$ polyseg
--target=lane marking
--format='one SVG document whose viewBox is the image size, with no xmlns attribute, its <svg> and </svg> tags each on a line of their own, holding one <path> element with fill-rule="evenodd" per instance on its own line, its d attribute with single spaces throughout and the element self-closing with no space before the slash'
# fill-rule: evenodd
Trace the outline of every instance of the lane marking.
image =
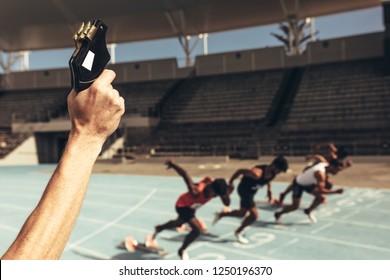
<svg viewBox="0 0 390 280">
<path fill-rule="evenodd" d="M 356 211 L 352 211 L 352 212 L 345 215 L 340 218 L 342 220 L 346 220 L 360 213 L 360 211 L 358 210 L 354 210 Z"/>
<path fill-rule="evenodd" d="M 73 249 L 72 248 L 73 253 L 78 254 L 76 253 L 83 255 L 87 254 L 89 258 L 100 259 L 104 260 L 108 260 L 112 259 L 112 257 L 102 253 L 83 247 L 75 245 Z"/>
<path fill-rule="evenodd" d="M 353 242 L 323 237 L 312 235 L 301 233 L 296 233 L 289 230 L 290 231 L 278 231 L 280 234 L 289 236 L 296 237 L 306 238 L 319 241 L 323 241 L 331 243 L 354 247 L 356 248 L 360 248 L 383 252 L 390 253 L 390 248 L 386 248 L 373 245 L 367 245 L 360 243 Z M 221 221 L 218 223 L 225 224 L 233 225 L 237 226 L 241 224 L 236 222 L 231 222 Z M 275 233 L 265 227 L 261 229 L 263 230 L 270 233 Z"/>
<path fill-rule="evenodd" d="M 72 248 L 76 245 L 80 244 L 88 240 L 102 232 L 116 224 L 119 221 L 131 214 L 145 203 L 152 196 L 156 193 L 157 189 L 154 189 L 137 204 L 121 215 L 112 221 L 113 222 L 108 223 L 104 226 L 88 235 L 87 235 L 70 245 L 66 247 L 64 251 L 66 251 Z"/>
<path fill-rule="evenodd" d="M 0 228 L 1 228 L 5 230 L 15 232 L 19 232 L 20 230 L 20 228 L 17 228 L 6 225 L 0 224 Z"/>
<path fill-rule="evenodd" d="M 296 238 L 284 244 L 283 245 L 276 248 L 267 252 L 269 254 L 271 254 L 277 251 L 279 251 L 288 247 L 296 243 L 301 239 L 298 238 Z"/>
<path fill-rule="evenodd" d="M 112 226 L 115 227 L 121 228 L 132 231 L 136 231 L 141 233 L 145 233 L 147 234 L 151 232 L 151 230 L 143 229 L 138 227 L 134 227 L 126 225 L 120 224 L 116 224 Z M 79 219 L 84 221 L 93 223 L 97 224 L 106 225 L 107 223 L 107 221 L 95 219 L 93 218 L 80 217 Z"/>
<path fill-rule="evenodd" d="M 390 230 L 390 225 L 382 225 L 377 223 L 377 224 L 370 223 L 357 221 L 350 220 L 346 221 L 329 218 L 324 218 L 326 219 L 322 219 L 322 220 L 331 222 L 339 224 L 354 225 L 359 226 L 372 228 L 377 229 Z"/>
<path fill-rule="evenodd" d="M 321 231 L 334 225 L 333 223 L 330 223 L 326 224 L 316 229 L 311 231 L 310 233 L 313 234 L 315 234 Z"/>
<path fill-rule="evenodd" d="M 214 250 L 226 251 L 227 252 L 248 257 L 252 259 L 257 259 L 272 260 L 272 258 L 263 255 L 257 254 L 252 254 L 247 252 L 243 250 L 240 250 L 229 248 L 222 246 L 218 246 L 208 243 L 204 244 L 205 247 L 208 247 Z"/>
</svg>

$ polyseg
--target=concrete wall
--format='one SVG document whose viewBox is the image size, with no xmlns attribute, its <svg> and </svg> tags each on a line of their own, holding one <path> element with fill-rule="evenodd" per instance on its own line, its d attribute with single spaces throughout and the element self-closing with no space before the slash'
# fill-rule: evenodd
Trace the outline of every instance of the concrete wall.
<svg viewBox="0 0 390 280">
<path fill-rule="evenodd" d="M 69 132 L 71 127 L 71 125 L 70 120 L 65 119 L 63 120 L 53 120 L 49 122 L 45 122 L 25 123 L 12 123 L 12 132 L 17 133 L 39 132 Z"/>
<path fill-rule="evenodd" d="M 305 53 L 299 56 L 286 56 L 283 46 L 275 47 L 231 52 L 197 56 L 194 67 L 198 76 L 248 71 L 272 69 L 279 68 L 301 66 L 312 64 L 324 63 L 382 56 L 384 53 L 384 32 L 379 32 L 329 40 L 317 41 L 308 44 Z M 107 67 L 116 71 L 117 75 L 115 83 L 120 83 L 138 81 L 159 80 L 185 77 L 192 73 L 193 68 L 178 68 L 176 57 L 158 60 L 133 62 L 111 65 Z M 29 89 L 33 88 L 70 87 L 70 74 L 68 69 L 55 69 L 51 70 L 33 71 L 11 73 L 5 76 L 0 76 L 1 87 L 5 89 Z"/>
<path fill-rule="evenodd" d="M 142 81 L 155 80 L 170 79 L 185 76 L 185 73 L 189 73 L 188 68 L 180 72 L 177 64 L 177 60 L 173 58 L 158 60 L 134 62 L 119 64 L 108 65 L 107 68 L 114 70 L 117 75 L 114 83 L 120 83 L 136 81 Z M 22 89 L 51 88 L 64 87 L 71 87 L 71 79 L 69 69 L 52 69 L 50 70 L 29 71 L 23 72 L 15 72 L 5 75 L 1 75 L 0 82 L 0 87 L 7 90 Z"/>
<path fill-rule="evenodd" d="M 3 76 L 1 80 L 2 82 L 1 86 L 5 89 L 9 90 L 16 89 L 23 89 L 46 88 L 54 88 L 65 87 L 70 86 L 70 73 L 68 69 L 52 69 L 48 70 L 35 71 L 17 72 L 13 72 Z"/>
<path fill-rule="evenodd" d="M 283 47 L 276 47 L 234 52 L 222 53 L 197 57 L 195 65 L 197 76 L 247 71 L 303 66 L 307 65 L 333 62 L 374 57 L 383 56 L 384 52 L 383 41 L 383 32 L 375 33 L 313 42 L 308 44 L 305 52 L 299 56 L 287 56 Z"/>
<path fill-rule="evenodd" d="M 383 33 L 373 33 L 371 34 L 367 34 L 336 39 L 319 41 L 308 44 L 307 51 L 308 63 L 312 64 L 341 61 L 374 57 L 383 56 L 384 50 Z"/>
</svg>

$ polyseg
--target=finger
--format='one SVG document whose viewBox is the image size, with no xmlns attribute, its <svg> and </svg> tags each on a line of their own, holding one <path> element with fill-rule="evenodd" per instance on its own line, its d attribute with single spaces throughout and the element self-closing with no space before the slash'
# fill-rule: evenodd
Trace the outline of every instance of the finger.
<svg viewBox="0 0 390 280">
<path fill-rule="evenodd" d="M 112 91 L 114 98 L 119 98 L 120 96 L 120 95 L 118 91 L 119 90 L 113 89 L 112 90 Z"/>
<path fill-rule="evenodd" d="M 125 106 L 125 102 L 124 98 L 120 96 L 119 98 L 120 100 L 121 108 L 123 111 L 124 114 Z"/>
<path fill-rule="evenodd" d="M 97 79 L 96 81 L 102 82 L 101 83 L 106 85 L 110 85 L 115 78 L 116 77 L 116 73 L 114 71 L 107 69 L 105 69 L 102 73 Z"/>
</svg>

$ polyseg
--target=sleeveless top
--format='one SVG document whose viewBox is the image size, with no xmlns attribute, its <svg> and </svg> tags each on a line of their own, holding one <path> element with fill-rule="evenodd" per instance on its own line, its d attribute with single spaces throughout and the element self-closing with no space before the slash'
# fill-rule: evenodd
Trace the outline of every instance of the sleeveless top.
<svg viewBox="0 0 390 280">
<path fill-rule="evenodd" d="M 329 164 L 324 162 L 320 162 L 308 167 L 310 168 L 305 168 L 303 172 L 301 174 L 297 175 L 296 179 L 295 179 L 298 184 L 302 186 L 309 186 L 317 184 L 317 180 L 314 176 L 314 174 L 318 171 L 322 172 L 322 173 L 326 174 L 326 168 Z"/>
<path fill-rule="evenodd" d="M 211 182 L 210 178 L 206 177 L 201 181 L 198 184 L 199 193 L 197 197 L 193 197 L 189 191 L 180 195 L 176 203 L 176 207 L 189 207 L 193 209 L 197 209 L 198 208 L 213 198 L 211 197 L 205 197 L 204 194 L 204 188 Z"/>
<path fill-rule="evenodd" d="M 247 176 L 243 176 L 240 183 L 239 184 L 238 188 L 241 189 L 245 188 L 245 191 L 248 191 L 254 194 L 256 193 L 259 187 L 261 187 L 269 182 L 275 178 L 276 174 L 271 174 L 273 175 L 269 178 L 265 178 L 266 174 L 266 169 L 269 165 L 258 165 L 254 167 L 262 170 L 262 174 L 260 178 L 256 180 L 252 178 Z"/>
</svg>

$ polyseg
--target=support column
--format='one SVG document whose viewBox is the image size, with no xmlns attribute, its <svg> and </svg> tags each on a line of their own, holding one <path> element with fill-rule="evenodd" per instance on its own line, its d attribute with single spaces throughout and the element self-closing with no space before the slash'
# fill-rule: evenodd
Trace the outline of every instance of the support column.
<svg viewBox="0 0 390 280">
<path fill-rule="evenodd" d="M 112 44 L 108 44 L 108 47 L 111 58 L 110 61 L 111 64 L 115 64 L 116 62 L 116 55 L 115 51 L 117 46 L 117 44 L 113 43 Z"/>
<path fill-rule="evenodd" d="M 384 1 L 383 3 L 382 1 L 383 13 L 383 17 L 385 29 L 383 42 L 384 52 L 384 57 L 386 68 L 385 66 L 385 71 L 390 74 L 390 1 Z"/>
<path fill-rule="evenodd" d="M 186 28 L 186 19 L 183 10 L 172 10 L 165 13 L 165 14 L 170 24 L 172 29 L 177 35 L 180 44 L 185 54 L 185 67 L 189 67 L 193 66 L 191 56 L 194 50 L 198 44 L 201 36 L 194 37 L 194 41 L 191 46 L 191 42 L 192 36 L 187 33 Z M 207 43 L 207 38 L 206 41 Z"/>
</svg>

